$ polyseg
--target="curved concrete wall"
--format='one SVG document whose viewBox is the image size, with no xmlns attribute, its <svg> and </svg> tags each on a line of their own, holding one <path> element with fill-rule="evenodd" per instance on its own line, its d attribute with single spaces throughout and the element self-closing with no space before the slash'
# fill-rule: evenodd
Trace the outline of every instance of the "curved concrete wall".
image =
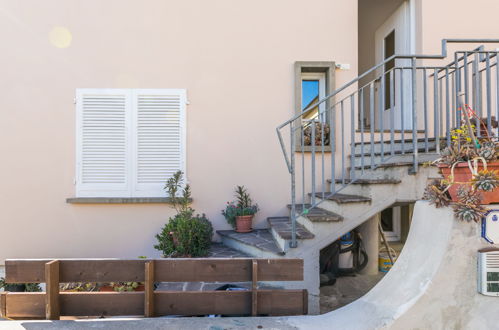
<svg viewBox="0 0 499 330">
<path fill-rule="evenodd" d="M 415 205 L 411 229 L 405 246 L 397 262 L 392 269 L 373 289 L 360 299 L 342 308 L 323 315 L 311 318 L 306 323 L 304 318 L 290 319 L 291 324 L 304 329 L 309 328 L 313 324 L 315 329 L 363 329 L 367 330 L 384 328 L 401 329 L 497 329 L 499 325 L 499 298 L 481 295 L 477 291 L 477 264 L 476 255 L 478 250 L 489 245 L 480 236 L 480 228 L 478 224 L 460 222 L 455 219 L 451 208 L 435 208 L 425 201 L 419 201 Z"/>
</svg>

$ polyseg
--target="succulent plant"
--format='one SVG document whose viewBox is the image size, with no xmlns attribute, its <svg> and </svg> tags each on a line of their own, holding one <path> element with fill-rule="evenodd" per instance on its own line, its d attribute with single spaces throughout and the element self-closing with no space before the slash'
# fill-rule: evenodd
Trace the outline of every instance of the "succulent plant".
<svg viewBox="0 0 499 330">
<path fill-rule="evenodd" d="M 483 206 L 477 205 L 461 203 L 456 203 L 453 208 L 456 218 L 460 220 L 469 222 L 473 221 L 478 223 L 483 216 L 484 216 L 487 211 Z"/>
<path fill-rule="evenodd" d="M 425 189 L 424 196 L 423 194 L 423 199 L 430 201 L 430 204 L 434 204 L 438 208 L 450 205 L 451 198 L 447 190 L 447 185 L 444 184 L 442 180 L 433 180 Z"/>
<path fill-rule="evenodd" d="M 481 157 L 488 161 L 493 160 L 497 158 L 496 153 L 496 146 L 494 142 L 490 141 L 487 141 L 482 143 L 480 148 L 477 153 L 479 157 Z"/>
<path fill-rule="evenodd" d="M 458 188 L 457 192 L 457 196 L 460 203 L 477 205 L 480 204 L 480 203 L 482 199 L 482 195 L 477 191 L 468 186 L 463 185 Z"/>
<path fill-rule="evenodd" d="M 483 170 L 481 171 L 480 171 L 473 177 L 472 182 L 473 187 L 477 190 L 485 191 L 488 192 L 492 191 L 499 186 L 499 176 L 497 172 L 495 171 Z"/>
<path fill-rule="evenodd" d="M 441 157 L 437 160 L 432 162 L 433 165 L 446 166 L 451 169 L 451 174 L 458 163 L 467 163 L 473 175 L 471 182 L 458 182 L 454 181 L 454 176 L 446 174 L 447 180 L 435 180 L 428 184 L 422 199 L 428 200 L 437 207 L 447 206 L 451 204 L 457 219 L 470 222 L 472 221 L 477 222 L 485 215 L 486 209 L 480 205 L 482 201 L 484 192 L 489 192 L 499 187 L 499 171 L 482 170 L 477 172 L 479 161 L 483 163 L 487 163 L 499 160 L 499 142 L 495 137 L 490 135 L 485 124 L 486 119 L 480 119 L 480 134 L 477 134 L 476 126 L 472 125 L 464 124 L 459 127 L 452 130 L 451 135 L 451 141 L 446 140 L 445 142 L 448 146 L 441 150 Z M 447 189 L 453 185 L 458 185 L 457 196 L 457 201 L 452 202 Z M 497 128 L 497 122 L 494 117 L 492 128 Z"/>
</svg>

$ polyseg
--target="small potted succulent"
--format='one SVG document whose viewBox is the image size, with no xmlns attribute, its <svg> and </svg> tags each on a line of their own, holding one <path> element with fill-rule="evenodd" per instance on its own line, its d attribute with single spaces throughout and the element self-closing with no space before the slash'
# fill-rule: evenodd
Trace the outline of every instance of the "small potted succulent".
<svg viewBox="0 0 499 330">
<path fill-rule="evenodd" d="M 252 200 L 249 194 L 244 186 L 237 186 L 235 190 L 235 196 L 237 200 L 234 202 L 227 202 L 226 209 L 222 210 L 222 214 L 226 219 L 229 224 L 234 228 L 236 232 L 243 233 L 252 232 L 252 219 L 259 209 L 257 204 L 253 204 Z"/>
<path fill-rule="evenodd" d="M 499 203 L 499 178 L 499 142 L 486 131 L 481 130 L 482 137 L 476 137 L 476 128 L 466 116 L 474 111 L 470 110 L 462 112 L 465 116 L 464 125 L 452 131 L 450 145 L 441 152 L 441 157 L 432 163 L 438 167 L 444 178 L 439 180 L 434 180 L 427 186 L 423 197 L 438 207 L 452 205 L 456 217 L 461 220 L 478 222 L 485 214 L 487 210 L 481 205 L 486 204 Z M 485 126 L 482 121 L 480 127 Z"/>
</svg>

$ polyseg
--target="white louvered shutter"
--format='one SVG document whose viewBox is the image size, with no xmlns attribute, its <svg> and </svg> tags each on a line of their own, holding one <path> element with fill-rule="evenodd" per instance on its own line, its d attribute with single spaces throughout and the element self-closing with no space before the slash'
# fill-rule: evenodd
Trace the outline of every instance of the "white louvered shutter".
<svg viewBox="0 0 499 330">
<path fill-rule="evenodd" d="M 176 171 L 181 170 L 185 173 L 185 116 L 186 92 L 182 89 L 138 89 L 132 91 L 133 107 L 133 124 L 135 132 L 134 136 L 133 189 L 133 195 L 140 197 L 165 197 L 166 193 L 163 188 L 167 179 L 173 175 Z"/>
<path fill-rule="evenodd" d="M 76 193 L 78 197 L 129 197 L 131 184 L 129 176 L 130 168 L 130 109 L 131 101 L 130 90 L 118 89 L 77 89 L 77 182 Z"/>
</svg>

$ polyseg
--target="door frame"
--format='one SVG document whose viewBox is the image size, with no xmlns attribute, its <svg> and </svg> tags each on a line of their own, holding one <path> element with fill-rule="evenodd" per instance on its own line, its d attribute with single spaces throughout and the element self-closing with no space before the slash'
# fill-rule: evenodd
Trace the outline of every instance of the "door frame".
<svg viewBox="0 0 499 330">
<path fill-rule="evenodd" d="M 395 30 L 395 41 L 396 45 L 395 54 L 409 54 L 414 53 L 415 47 L 415 0 L 404 0 L 401 4 L 385 21 L 382 25 L 377 28 L 374 35 L 374 45 L 375 63 L 381 63 L 385 58 L 385 38 Z M 411 90 L 410 84 L 406 83 L 398 87 L 397 83 L 394 84 L 394 123 L 395 129 L 401 129 L 401 105 L 400 87 L 404 94 L 404 130 L 408 130 L 412 129 L 411 103 L 409 97 Z M 383 111 L 383 131 L 389 128 L 388 124 L 390 121 L 390 110 L 381 110 L 379 103 L 379 97 L 377 92 L 375 99 L 376 105 L 375 122 L 375 126 L 378 130 L 381 126 L 379 118 L 379 111 Z M 398 59 L 394 61 L 396 66 L 410 66 L 410 60 L 406 59 Z M 394 71 L 394 82 L 400 81 L 400 69 L 398 74 Z M 384 67 L 376 70 L 376 76 L 381 75 L 384 71 Z M 379 91 L 381 81 L 376 81 L 376 90 Z M 409 75 L 404 71 L 404 77 Z"/>
<path fill-rule="evenodd" d="M 391 231 L 384 231 L 383 229 L 383 232 L 387 241 L 400 241 L 401 239 L 401 207 L 399 206 L 394 206 L 396 207 L 392 207 L 392 222 L 393 230 Z"/>
</svg>

